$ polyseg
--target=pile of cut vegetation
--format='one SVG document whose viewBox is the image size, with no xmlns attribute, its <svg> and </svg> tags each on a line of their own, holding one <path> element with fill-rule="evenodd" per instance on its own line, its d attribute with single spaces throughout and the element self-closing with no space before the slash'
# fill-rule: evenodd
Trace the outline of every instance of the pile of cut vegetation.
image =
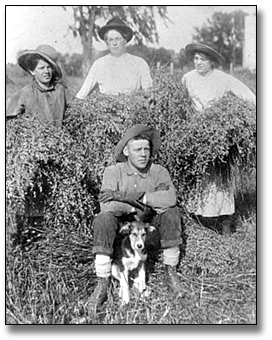
<svg viewBox="0 0 272 340">
<path fill-rule="evenodd" d="M 185 210 L 184 203 L 201 186 L 201 175 L 211 165 L 223 175 L 236 168 L 234 173 L 241 183 L 247 183 L 248 175 L 255 166 L 255 108 L 230 94 L 201 116 L 195 116 L 189 97 L 178 78 L 160 71 L 155 76 L 154 89 L 149 93 L 140 93 L 130 96 L 113 97 L 97 95 L 85 101 L 76 100 L 69 110 L 62 130 L 43 125 L 32 116 L 23 116 L 7 122 L 6 149 L 7 250 L 6 254 L 7 312 L 13 323 L 77 323 L 86 313 L 86 301 L 95 284 L 92 249 L 92 220 L 99 210 L 98 195 L 105 167 L 114 163 L 113 154 L 115 146 L 127 128 L 137 123 L 150 124 L 160 130 L 162 139 L 161 153 L 154 160 L 167 168 L 177 189 L 179 205 Z M 190 280 L 194 280 L 196 286 L 205 279 L 208 285 L 209 279 L 215 280 L 216 276 L 241 274 L 237 261 L 244 266 L 255 241 L 246 239 L 247 233 L 236 234 L 237 242 L 221 243 L 221 236 L 197 227 L 193 227 L 187 222 L 188 239 L 179 269 L 190 292 Z M 39 223 L 30 225 L 25 213 L 26 202 L 32 211 L 43 210 L 44 216 Z M 160 259 L 158 267 L 150 277 L 150 284 L 160 278 Z M 108 315 L 100 322 L 119 320 L 119 316 Z M 142 319 L 149 323 L 162 319 L 161 315 Z M 186 323 L 178 313 L 177 323 Z M 241 191 L 246 192 L 248 187 L 240 184 Z M 237 247 L 240 241 L 245 241 L 242 248 Z"/>
</svg>

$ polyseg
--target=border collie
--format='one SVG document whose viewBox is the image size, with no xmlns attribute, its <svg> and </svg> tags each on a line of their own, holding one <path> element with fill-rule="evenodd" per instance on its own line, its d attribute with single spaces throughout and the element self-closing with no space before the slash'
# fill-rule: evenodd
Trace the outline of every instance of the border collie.
<svg viewBox="0 0 272 340">
<path fill-rule="evenodd" d="M 112 267 L 112 276 L 120 282 L 120 287 L 119 296 L 123 304 L 127 304 L 130 299 L 129 289 L 131 280 L 133 281 L 133 285 L 139 292 L 144 294 L 146 289 L 146 280 L 145 263 L 147 256 L 145 245 L 145 241 L 147 233 L 154 231 L 155 227 L 141 221 L 135 215 L 135 221 L 128 222 L 121 226 L 119 233 L 116 238 L 114 246 L 113 262 Z"/>
</svg>

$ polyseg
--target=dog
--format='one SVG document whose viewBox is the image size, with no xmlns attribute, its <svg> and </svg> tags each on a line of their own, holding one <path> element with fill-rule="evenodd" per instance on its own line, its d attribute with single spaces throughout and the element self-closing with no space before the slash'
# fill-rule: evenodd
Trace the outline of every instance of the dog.
<svg viewBox="0 0 272 340">
<path fill-rule="evenodd" d="M 145 262 L 147 258 L 145 243 L 147 233 L 153 232 L 156 229 L 148 223 L 143 222 L 135 216 L 135 220 L 124 224 L 121 227 L 115 241 L 112 268 L 112 276 L 120 282 L 119 296 L 123 304 L 128 304 L 130 300 L 130 295 L 129 291 L 130 285 L 130 281 L 133 280 L 133 285 L 139 292 L 144 294 L 146 289 L 146 279 Z"/>
</svg>

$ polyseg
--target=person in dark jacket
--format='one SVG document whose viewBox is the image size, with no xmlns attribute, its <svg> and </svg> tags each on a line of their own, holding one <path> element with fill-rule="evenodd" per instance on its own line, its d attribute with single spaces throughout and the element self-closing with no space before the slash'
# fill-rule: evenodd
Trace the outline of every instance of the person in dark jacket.
<svg viewBox="0 0 272 340">
<path fill-rule="evenodd" d="M 45 123 L 51 124 L 57 127 L 61 127 L 64 117 L 65 111 L 70 105 L 74 98 L 74 96 L 62 81 L 62 73 L 60 68 L 57 63 L 58 53 L 54 48 L 48 45 L 39 45 L 36 50 L 27 50 L 21 53 L 18 58 L 18 63 L 21 68 L 32 76 L 33 78 L 32 82 L 24 87 L 8 99 L 6 103 L 6 118 L 13 118 L 23 114 L 27 114 L 35 117 Z"/>
<path fill-rule="evenodd" d="M 13 119 L 22 115 L 39 120 L 44 124 L 50 124 L 58 128 L 62 126 L 66 110 L 74 100 L 74 96 L 62 81 L 62 73 L 60 68 L 57 63 L 58 53 L 54 48 L 48 45 L 39 45 L 36 50 L 27 50 L 21 53 L 18 58 L 18 63 L 21 68 L 33 77 L 32 82 L 26 85 L 7 100 L 6 105 L 6 119 Z M 36 230 L 40 229 L 43 222 L 44 214 L 44 209 L 43 194 L 39 198 L 29 190 L 25 196 L 25 209 L 23 217 L 27 219 L 29 228 L 27 239 L 30 243 L 35 238 Z M 18 214 L 18 226 L 20 225 L 22 216 Z"/>
</svg>

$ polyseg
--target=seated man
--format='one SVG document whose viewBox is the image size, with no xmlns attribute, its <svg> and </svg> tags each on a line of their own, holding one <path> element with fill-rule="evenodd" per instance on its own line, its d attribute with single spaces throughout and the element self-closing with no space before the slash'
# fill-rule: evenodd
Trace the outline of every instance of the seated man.
<svg viewBox="0 0 272 340">
<path fill-rule="evenodd" d="M 94 243 L 93 252 L 95 256 L 95 268 L 98 279 L 98 285 L 89 300 L 89 307 L 95 312 L 106 300 L 110 284 L 111 268 L 111 257 L 113 253 L 113 245 L 120 219 L 135 213 L 145 222 L 150 222 L 159 232 L 166 278 L 166 282 L 170 291 L 176 295 L 180 295 L 181 289 L 176 269 L 178 263 L 180 250 L 179 246 L 182 242 L 181 236 L 182 220 L 180 211 L 176 204 L 176 193 L 168 172 L 163 166 L 152 163 L 151 159 L 159 150 L 161 143 L 159 132 L 155 128 L 139 124 L 127 130 L 124 136 L 116 146 L 115 153 L 117 164 L 105 169 L 100 196 L 101 211 L 95 218 L 93 223 L 94 233 Z"/>
</svg>

